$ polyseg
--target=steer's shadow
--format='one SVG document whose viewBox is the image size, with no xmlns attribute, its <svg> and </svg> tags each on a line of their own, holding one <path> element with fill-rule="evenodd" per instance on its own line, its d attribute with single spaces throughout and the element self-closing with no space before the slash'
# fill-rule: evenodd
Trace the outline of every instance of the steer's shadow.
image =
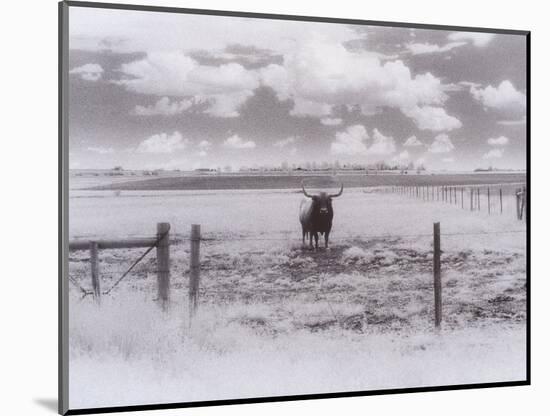
<svg viewBox="0 0 550 416">
<path fill-rule="evenodd" d="M 331 244 L 328 249 L 325 249 L 324 246 L 317 249 L 312 249 L 307 245 L 296 247 L 291 251 L 290 256 L 292 259 L 297 260 L 288 265 L 288 272 L 292 279 L 297 281 L 305 279 L 314 275 L 318 275 L 324 273 L 340 273 L 346 271 L 346 265 L 341 262 L 342 253 L 351 246 L 347 244 Z"/>
</svg>

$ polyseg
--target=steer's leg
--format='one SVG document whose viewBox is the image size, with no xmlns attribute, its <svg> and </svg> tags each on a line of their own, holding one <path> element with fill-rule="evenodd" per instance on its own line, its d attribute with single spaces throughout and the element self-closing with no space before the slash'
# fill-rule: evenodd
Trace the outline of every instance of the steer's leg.
<svg viewBox="0 0 550 416">
<path fill-rule="evenodd" d="M 319 237 L 317 232 L 314 233 L 315 241 L 315 248 L 317 251 L 318 247 L 318 243 Z"/>
<path fill-rule="evenodd" d="M 309 238 L 310 242 L 309 243 L 310 249 L 313 249 L 313 235 L 314 233 L 310 231 L 309 232 Z"/>
<path fill-rule="evenodd" d="M 325 232 L 324 236 L 325 242 L 325 249 L 329 249 L 328 248 L 329 232 Z"/>
<path fill-rule="evenodd" d="M 307 232 L 306 231 L 304 227 L 302 227 L 302 246 L 305 246 L 305 240 Z"/>
</svg>

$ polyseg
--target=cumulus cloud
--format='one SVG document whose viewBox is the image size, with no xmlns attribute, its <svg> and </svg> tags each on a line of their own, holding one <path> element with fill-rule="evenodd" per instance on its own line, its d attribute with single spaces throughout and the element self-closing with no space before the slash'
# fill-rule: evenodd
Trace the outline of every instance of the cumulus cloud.
<svg viewBox="0 0 550 416">
<path fill-rule="evenodd" d="M 88 151 L 100 154 L 112 154 L 115 152 L 113 147 L 105 147 L 95 146 L 97 147 L 91 146 L 91 147 L 87 147 L 87 149 Z"/>
<path fill-rule="evenodd" d="M 139 145 L 136 150 L 139 153 L 171 153 L 185 148 L 189 141 L 183 139 L 181 134 L 177 131 L 170 135 L 165 133 L 156 134 L 142 141 Z"/>
<path fill-rule="evenodd" d="M 235 61 L 217 66 L 203 65 L 184 52 L 151 52 L 144 58 L 121 65 L 120 71 L 125 77 L 114 82 L 134 92 L 159 96 L 190 97 L 209 104 L 204 111 L 211 115 L 221 117 L 237 117 L 242 104 L 254 94 L 254 90 L 260 86 L 272 87 L 279 100 L 292 100 L 294 104 L 290 115 L 319 117 L 324 125 L 339 125 L 342 119 L 331 117 L 333 107 L 341 105 L 357 105 L 364 114 L 372 114 L 384 107 L 398 108 L 405 116 L 412 118 L 419 128 L 436 131 L 445 131 L 460 127 L 460 120 L 448 115 L 442 106 L 448 97 L 446 93 L 451 88 L 431 73 L 412 74 L 408 66 L 401 60 L 385 60 L 378 53 L 363 51 L 350 51 L 336 39 L 330 41 L 319 35 L 310 35 L 286 50 L 282 64 L 273 63 L 260 68 L 246 68 Z M 148 113 L 161 111 L 176 112 L 181 109 L 164 100 L 160 105 L 163 110 L 143 108 L 137 111 Z"/>
<path fill-rule="evenodd" d="M 455 159 L 452 157 L 447 157 L 442 159 L 442 161 L 445 163 L 454 163 Z"/>
<path fill-rule="evenodd" d="M 208 154 L 209 149 L 212 147 L 212 143 L 207 140 L 201 140 L 197 145 L 197 146 L 199 150 L 198 155 L 201 157 L 206 157 Z"/>
<path fill-rule="evenodd" d="M 434 139 L 434 140 L 428 149 L 430 153 L 446 153 L 451 152 L 455 148 L 451 140 L 448 135 L 444 134 L 438 134 Z"/>
<path fill-rule="evenodd" d="M 209 149 L 212 145 L 208 140 L 202 140 L 198 143 L 198 147 L 203 150 L 205 150 Z"/>
<path fill-rule="evenodd" d="M 334 126 L 339 125 L 341 124 L 343 120 L 341 118 L 337 118 L 325 117 L 320 120 L 323 125 L 330 126 Z"/>
<path fill-rule="evenodd" d="M 493 38 L 494 38 L 495 34 L 488 33 L 472 32 L 454 32 L 449 35 L 448 39 L 452 41 L 466 41 L 471 42 L 474 46 L 479 47 L 483 47 L 488 45 Z"/>
<path fill-rule="evenodd" d="M 394 153 L 396 149 L 395 144 L 393 137 L 389 136 L 385 136 L 376 129 L 374 129 L 373 134 L 373 141 L 372 145 L 368 149 L 369 154 L 384 155 L 388 155 Z"/>
<path fill-rule="evenodd" d="M 403 146 L 408 147 L 413 147 L 422 146 L 423 143 L 415 136 L 414 135 L 407 138 L 407 139 L 403 145 Z"/>
<path fill-rule="evenodd" d="M 281 20 L 238 18 L 222 18 L 215 16 L 163 13 L 148 13 L 145 25 L 143 12 L 126 10 L 85 9 L 75 8 L 71 13 L 71 47 L 75 49 L 98 50 L 110 49 L 114 52 L 148 52 L 165 50 L 212 51 L 222 51 L 242 55 L 245 51 L 227 47 L 233 45 L 244 45 L 248 48 L 269 49 L 271 53 L 282 53 L 309 32 L 320 31 L 327 37 L 343 42 L 357 37 L 357 32 L 347 25 L 321 25 L 317 23 L 306 23 L 302 24 Z M 162 41 L 159 41 L 159 28 L 162 28 Z M 97 28 L 101 28 L 99 36 Z"/>
<path fill-rule="evenodd" d="M 462 122 L 456 117 L 448 115 L 444 108 L 440 107 L 426 106 L 420 107 L 416 106 L 404 110 L 405 114 L 412 118 L 418 128 L 422 130 L 441 131 L 448 131 L 462 127 Z"/>
<path fill-rule="evenodd" d="M 253 141 L 246 141 L 236 134 L 224 140 L 223 146 L 227 148 L 238 149 L 252 149 L 256 147 L 256 143 Z"/>
<path fill-rule="evenodd" d="M 299 96 L 293 97 L 294 101 L 294 106 L 290 112 L 291 115 L 300 117 L 304 116 L 323 117 L 331 114 L 332 110 L 332 106 L 329 104 L 306 99 Z"/>
<path fill-rule="evenodd" d="M 79 75 L 84 80 L 93 82 L 97 81 L 101 78 L 104 71 L 101 65 L 93 63 L 89 63 L 84 65 L 74 68 L 68 72 L 71 74 L 75 74 Z"/>
<path fill-rule="evenodd" d="M 370 138 L 364 126 L 360 125 L 354 125 L 349 127 L 344 131 L 336 133 L 335 140 L 331 145 L 331 153 L 338 155 L 365 155 L 367 152 L 367 148 L 366 141 Z"/>
<path fill-rule="evenodd" d="M 135 115 L 149 116 L 160 115 L 166 116 L 170 116 L 182 113 L 189 109 L 193 104 L 193 100 L 189 99 L 185 99 L 178 101 L 172 101 L 166 96 L 160 99 L 154 104 L 149 106 L 145 106 L 137 105 L 134 110 Z"/>
<path fill-rule="evenodd" d="M 349 52 L 342 44 L 318 38 L 314 38 L 299 44 L 296 48 L 285 55 L 283 65 L 272 64 L 262 70 L 261 75 L 262 83 L 274 89 L 281 100 L 294 99 L 293 115 L 319 117 L 326 120 L 331 113 L 334 106 L 343 105 L 358 105 L 364 114 L 371 114 L 383 107 L 396 108 L 423 128 L 452 129 L 460 125 L 460 121 L 448 115 L 441 123 L 430 123 L 424 120 L 432 115 L 424 115 L 433 108 L 441 109 L 436 115 L 441 119 L 446 113 L 441 107 L 448 97 L 445 92 L 448 88 L 436 77 L 429 73 L 413 75 L 408 67 L 400 60 L 385 61 L 377 54 L 364 51 L 358 52 Z"/>
<path fill-rule="evenodd" d="M 504 80 L 496 87 L 490 85 L 483 89 L 475 86 L 470 86 L 470 91 L 473 97 L 480 102 L 487 108 L 493 108 L 499 110 L 510 110 L 523 111 L 526 107 L 526 98 L 525 94 L 517 90 L 509 80 Z"/>
<path fill-rule="evenodd" d="M 409 160 L 410 159 L 410 155 L 408 151 L 406 150 L 404 150 L 397 155 L 392 158 L 392 161 L 397 162 L 405 162 Z"/>
<path fill-rule="evenodd" d="M 462 46 L 466 44 L 466 42 L 450 42 L 442 46 L 436 44 L 422 43 L 410 43 L 405 46 L 413 55 L 427 54 L 440 53 L 446 52 L 455 48 Z"/>
<path fill-rule="evenodd" d="M 363 125 L 354 125 L 349 127 L 344 131 L 339 132 L 335 134 L 335 139 L 331 144 L 331 153 L 337 155 L 346 155 L 350 156 L 367 155 L 389 155 L 395 152 L 396 149 L 394 137 L 383 135 L 376 127 L 373 131 L 372 140 L 372 144 L 368 146 L 367 141 L 371 138 Z"/>
<path fill-rule="evenodd" d="M 501 146 L 505 145 L 509 143 L 509 139 L 507 137 L 503 136 L 500 136 L 496 138 L 489 138 L 487 141 L 488 144 L 494 146 Z"/>
<path fill-rule="evenodd" d="M 281 148 L 293 143 L 295 143 L 296 139 L 292 136 L 287 138 L 279 140 L 273 143 L 274 146 L 277 147 Z"/>
<path fill-rule="evenodd" d="M 239 115 L 238 108 L 253 94 L 253 90 L 259 86 L 259 74 L 255 71 L 248 70 L 238 63 L 230 63 L 217 66 L 200 65 L 193 59 L 182 52 L 154 52 L 139 60 L 122 64 L 120 71 L 128 77 L 114 82 L 134 92 L 164 96 L 178 96 L 187 97 L 192 96 L 201 101 L 208 102 L 210 105 L 205 112 L 212 115 L 222 117 L 235 117 Z"/>
<path fill-rule="evenodd" d="M 503 155 L 504 151 L 501 149 L 493 149 L 489 151 L 482 156 L 483 159 L 492 159 L 501 158 Z"/>
</svg>

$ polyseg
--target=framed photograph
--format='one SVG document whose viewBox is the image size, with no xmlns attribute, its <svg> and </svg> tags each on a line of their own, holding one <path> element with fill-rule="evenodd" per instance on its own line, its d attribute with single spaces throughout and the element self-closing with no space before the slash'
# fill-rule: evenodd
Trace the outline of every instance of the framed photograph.
<svg viewBox="0 0 550 416">
<path fill-rule="evenodd" d="M 60 243 L 59 302 L 59 413 L 75 414 L 521 385 L 530 384 L 530 306 L 529 249 L 530 32 L 524 31 L 401 23 L 68 1 L 59 4 Z"/>
</svg>

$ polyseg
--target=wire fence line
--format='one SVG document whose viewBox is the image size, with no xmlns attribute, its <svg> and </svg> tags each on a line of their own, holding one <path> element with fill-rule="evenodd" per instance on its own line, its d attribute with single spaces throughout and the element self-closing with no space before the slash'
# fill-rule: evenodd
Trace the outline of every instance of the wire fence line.
<svg viewBox="0 0 550 416">
<path fill-rule="evenodd" d="M 330 241 L 351 241 L 365 239 L 381 239 L 422 238 L 433 237 L 432 233 L 420 233 L 418 234 L 388 234 L 366 235 L 360 235 L 345 237 L 334 238 Z M 233 237 L 229 238 L 225 237 L 221 238 L 209 237 L 200 237 L 199 241 L 212 242 L 249 241 L 283 241 L 287 242 L 292 241 L 293 237 L 286 238 L 282 237 Z M 157 247 L 159 241 L 167 235 L 167 232 L 137 258 L 115 282 L 109 289 L 102 292 L 105 295 L 110 293 L 153 249 Z M 526 233 L 527 229 L 515 229 L 511 230 L 486 231 L 474 232 L 465 232 L 441 233 L 441 236 L 468 236 L 491 235 Z M 86 295 L 94 293 L 85 289 L 76 282 L 73 277 L 69 276 L 69 278 L 74 285 Z M 191 241 L 191 238 L 184 238 L 180 237 L 170 241 L 172 245 L 176 245 L 184 242 Z M 111 272 L 110 275 L 116 274 Z"/>
<path fill-rule="evenodd" d="M 510 209 L 509 202 L 511 196 L 515 201 L 515 207 L 516 215 L 518 220 L 526 220 L 528 213 L 528 206 L 529 196 L 526 183 L 503 183 L 497 184 L 449 185 L 402 185 L 385 188 L 383 192 L 392 194 L 414 198 L 426 202 L 441 202 L 474 212 L 479 211 L 486 210 L 488 215 L 503 214 L 505 207 L 507 212 Z"/>
<path fill-rule="evenodd" d="M 489 187 L 494 188 L 505 188 L 515 186 L 525 186 L 527 182 L 506 182 L 504 183 L 481 183 L 459 184 L 417 184 L 385 186 L 387 188 L 419 187 L 442 188 L 440 187 L 453 188 L 485 188 Z"/>
<path fill-rule="evenodd" d="M 123 279 L 127 277 L 134 268 L 139 263 L 155 248 L 159 249 L 159 246 L 169 234 L 170 230 L 170 224 L 166 223 L 158 223 L 159 231 L 155 240 L 121 275 L 112 285 L 109 289 L 101 292 L 100 288 L 98 268 L 99 258 L 98 260 L 97 249 L 98 247 L 97 242 L 90 242 L 91 251 L 92 273 L 92 284 L 93 290 L 91 291 L 84 288 L 72 277 L 69 274 L 69 281 L 79 289 L 83 294 L 81 300 L 89 295 L 93 295 L 99 300 L 100 294 L 109 295 L 120 283 Z"/>
<path fill-rule="evenodd" d="M 434 235 L 430 233 L 420 233 L 418 234 L 380 234 L 372 235 L 366 234 L 358 235 L 354 235 L 346 237 L 331 237 L 329 241 L 349 241 L 361 239 L 402 238 L 431 237 Z M 206 242 L 220 242 L 243 241 L 284 241 L 299 240 L 299 238 L 294 236 L 289 236 L 288 238 L 282 237 L 202 237 L 198 240 Z M 528 229 L 515 229 L 511 230 L 484 231 L 476 232 L 465 232 L 441 233 L 441 236 L 468 236 L 502 234 L 526 233 Z M 169 240 L 171 245 L 178 245 L 182 243 L 191 241 L 191 238 L 185 237 L 177 237 L 179 238 Z M 151 250 L 155 247 L 156 246 L 152 246 Z"/>
<path fill-rule="evenodd" d="M 361 239 L 403 238 L 433 237 L 432 233 L 421 233 L 417 234 L 380 234 L 372 235 L 366 234 L 343 237 L 330 238 L 330 241 L 349 241 Z M 212 242 L 250 241 L 288 241 L 297 240 L 300 238 L 293 236 L 289 236 L 288 238 L 282 237 L 201 237 L 199 241 Z M 502 234 L 525 233 L 527 229 L 514 229 L 510 230 L 485 231 L 475 232 L 467 232 L 441 233 L 441 236 L 468 236 Z M 179 238 L 173 242 L 177 244 L 178 242 L 191 241 L 191 238 Z"/>
<path fill-rule="evenodd" d="M 289 233 L 284 237 L 273 237 L 223 236 L 201 235 L 199 225 L 192 225 L 192 236 L 170 236 L 170 223 L 158 223 L 156 238 L 148 238 L 120 240 L 104 240 L 94 241 L 72 241 L 69 246 L 72 251 L 90 249 L 90 257 L 92 290 L 87 289 L 73 276 L 68 276 L 69 281 L 82 293 L 81 300 L 91 294 L 98 303 L 101 295 L 110 295 L 132 271 L 153 249 L 157 248 L 156 265 L 157 277 L 158 299 L 165 308 L 169 300 L 170 280 L 170 244 L 177 245 L 186 242 L 190 243 L 190 256 L 189 269 L 183 273 L 189 275 L 190 317 L 193 315 L 198 303 L 198 296 L 208 294 L 226 294 L 237 295 L 234 290 L 229 291 L 219 290 L 205 292 L 199 285 L 199 280 L 201 265 L 199 256 L 201 241 L 227 243 L 243 241 L 270 241 L 297 242 L 298 238 Z M 465 232 L 455 232 L 439 233 L 439 223 L 435 223 L 433 233 L 399 234 L 366 234 L 335 238 L 332 241 L 349 242 L 377 239 L 389 239 L 398 240 L 406 238 L 434 238 L 433 255 L 439 257 L 442 252 L 435 244 L 436 232 L 435 228 L 437 224 L 437 240 L 441 236 L 449 237 L 460 236 L 486 236 L 527 233 L 527 228 L 518 228 L 503 230 Z M 143 252 L 138 256 L 122 274 L 108 272 L 114 282 L 107 290 L 100 291 L 99 266 L 100 262 L 98 248 L 107 249 L 127 249 L 146 248 Z M 283 288 L 265 290 L 260 289 L 253 295 L 267 295 L 275 293 L 289 293 Z M 321 275 L 319 282 L 321 292 L 326 282 Z M 244 293 L 243 296 L 253 296 Z M 337 317 L 332 310 L 333 317 Z M 115 279 L 115 275 L 120 276 Z"/>
</svg>

